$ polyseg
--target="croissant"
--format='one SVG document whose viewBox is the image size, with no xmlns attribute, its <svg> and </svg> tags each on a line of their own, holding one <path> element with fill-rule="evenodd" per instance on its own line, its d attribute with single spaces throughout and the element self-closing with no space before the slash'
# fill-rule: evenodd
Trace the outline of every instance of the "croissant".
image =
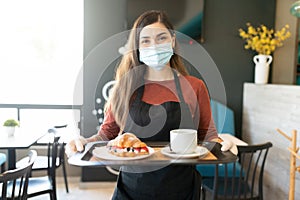
<svg viewBox="0 0 300 200">
<path fill-rule="evenodd" d="M 134 157 L 140 155 L 145 155 L 149 154 L 149 149 L 146 147 L 148 146 L 133 134 L 131 133 L 125 133 L 121 135 L 119 135 L 114 139 L 108 142 L 107 146 L 108 150 L 111 154 L 122 157 Z"/>
</svg>

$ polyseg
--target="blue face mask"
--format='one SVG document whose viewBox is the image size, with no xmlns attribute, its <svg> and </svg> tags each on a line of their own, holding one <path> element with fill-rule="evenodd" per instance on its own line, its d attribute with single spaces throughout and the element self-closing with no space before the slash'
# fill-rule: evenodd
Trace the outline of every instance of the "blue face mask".
<svg viewBox="0 0 300 200">
<path fill-rule="evenodd" d="M 166 43 L 162 44 L 156 45 L 150 47 L 142 48 L 139 49 L 140 55 L 140 61 L 156 70 L 162 70 L 165 66 L 170 60 L 173 54 L 173 52 L 172 43 Z"/>
</svg>

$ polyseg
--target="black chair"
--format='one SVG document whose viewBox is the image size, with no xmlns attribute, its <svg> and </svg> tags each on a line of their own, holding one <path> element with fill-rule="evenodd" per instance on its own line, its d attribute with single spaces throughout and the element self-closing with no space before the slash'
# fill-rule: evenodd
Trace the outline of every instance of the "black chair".
<svg viewBox="0 0 300 200">
<path fill-rule="evenodd" d="M 226 166 L 229 164 L 224 164 L 223 168 L 225 168 L 225 176 L 220 177 L 218 173 L 220 165 L 216 165 L 215 172 L 215 176 L 211 178 L 204 178 L 202 181 L 202 199 L 206 199 L 206 192 L 210 192 L 212 199 L 231 199 L 229 200 L 238 199 L 263 199 L 263 177 L 265 164 L 268 152 L 270 147 L 272 147 L 272 143 L 268 142 L 267 143 L 254 145 L 242 146 L 238 146 L 238 151 L 239 162 L 241 167 L 239 175 L 232 176 L 228 176 L 227 170 L 230 169 Z M 233 174 L 235 174 L 236 166 L 233 162 Z"/>
<path fill-rule="evenodd" d="M 4 200 L 9 199 L 19 199 L 23 200 L 27 199 L 28 178 L 29 178 L 32 166 L 37 156 L 37 152 L 34 150 L 30 150 L 30 151 L 27 158 L 26 156 L 26 160 L 29 161 L 23 164 L 25 165 L 13 170 L 9 170 L 1 174 L 0 175 L 0 184 L 2 184 L 2 193 L 0 199 Z"/>
<path fill-rule="evenodd" d="M 44 155 L 39 155 L 36 160 L 32 168 L 32 172 L 37 171 L 48 171 L 52 164 L 51 161 L 51 147 L 53 142 L 53 138 L 55 137 L 59 137 L 57 133 L 59 128 L 64 128 L 68 125 L 64 125 L 62 126 L 56 126 L 53 128 L 48 130 L 49 136 L 51 137 L 47 137 L 50 139 L 47 142 L 48 147 L 47 148 L 47 155 L 43 156 Z M 58 168 L 61 166 L 62 166 L 63 174 L 66 190 L 67 194 L 69 191 L 67 177 L 66 167 L 65 160 L 65 151 L 64 144 L 62 141 L 60 144 L 59 142 L 57 158 L 55 162 L 55 167 Z"/>
<path fill-rule="evenodd" d="M 50 166 L 47 170 L 47 175 L 34 177 L 29 177 L 28 186 L 28 192 L 27 197 L 29 198 L 41 195 L 48 194 L 50 195 L 50 199 L 52 200 L 56 200 L 57 199 L 56 190 L 56 165 L 51 163 L 55 163 L 57 158 L 59 145 L 60 145 L 58 141 L 60 137 L 54 137 L 54 141 L 51 143 L 50 150 L 50 154 L 49 158 L 52 159 L 48 162 L 50 162 Z M 25 161 L 23 160 L 22 160 L 18 163 L 22 163 Z"/>
<path fill-rule="evenodd" d="M 5 170 L 6 156 L 6 154 L 2 153 L 0 153 L 0 173 L 3 173 Z"/>
</svg>

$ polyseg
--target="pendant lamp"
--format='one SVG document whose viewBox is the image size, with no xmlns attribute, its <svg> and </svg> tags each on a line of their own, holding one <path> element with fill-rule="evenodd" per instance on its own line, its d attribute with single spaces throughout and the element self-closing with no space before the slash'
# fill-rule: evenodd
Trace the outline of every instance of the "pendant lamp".
<svg viewBox="0 0 300 200">
<path fill-rule="evenodd" d="M 293 3 L 290 9 L 290 12 L 292 15 L 297 17 L 300 18 L 300 1 L 295 1 L 297 2 Z"/>
</svg>

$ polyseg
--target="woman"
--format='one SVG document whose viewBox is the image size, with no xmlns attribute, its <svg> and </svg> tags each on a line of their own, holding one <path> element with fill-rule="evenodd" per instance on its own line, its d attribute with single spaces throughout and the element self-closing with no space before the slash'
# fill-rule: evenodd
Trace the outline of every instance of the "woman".
<svg viewBox="0 0 300 200">
<path fill-rule="evenodd" d="M 101 140 L 110 140 L 116 137 L 119 133 L 130 132 L 135 134 L 143 141 L 169 141 L 169 130 L 180 128 L 198 129 L 198 140 L 218 141 L 217 132 L 212 119 L 209 96 L 204 83 L 195 77 L 189 76 L 180 57 L 176 54 L 178 50 L 176 38 L 171 24 L 164 13 L 160 11 L 149 11 L 142 14 L 135 22 L 129 37 L 126 51 L 120 63 L 116 73 L 116 83 L 113 89 L 106 107 L 106 113 L 104 121 L 97 135 L 72 141 L 66 146 L 70 149 L 76 151 L 81 150 L 86 143 Z M 201 178 L 194 166 L 170 165 L 157 170 L 141 173 L 133 173 L 126 171 L 120 171 L 117 185 L 112 199 L 200 199 Z"/>
</svg>

